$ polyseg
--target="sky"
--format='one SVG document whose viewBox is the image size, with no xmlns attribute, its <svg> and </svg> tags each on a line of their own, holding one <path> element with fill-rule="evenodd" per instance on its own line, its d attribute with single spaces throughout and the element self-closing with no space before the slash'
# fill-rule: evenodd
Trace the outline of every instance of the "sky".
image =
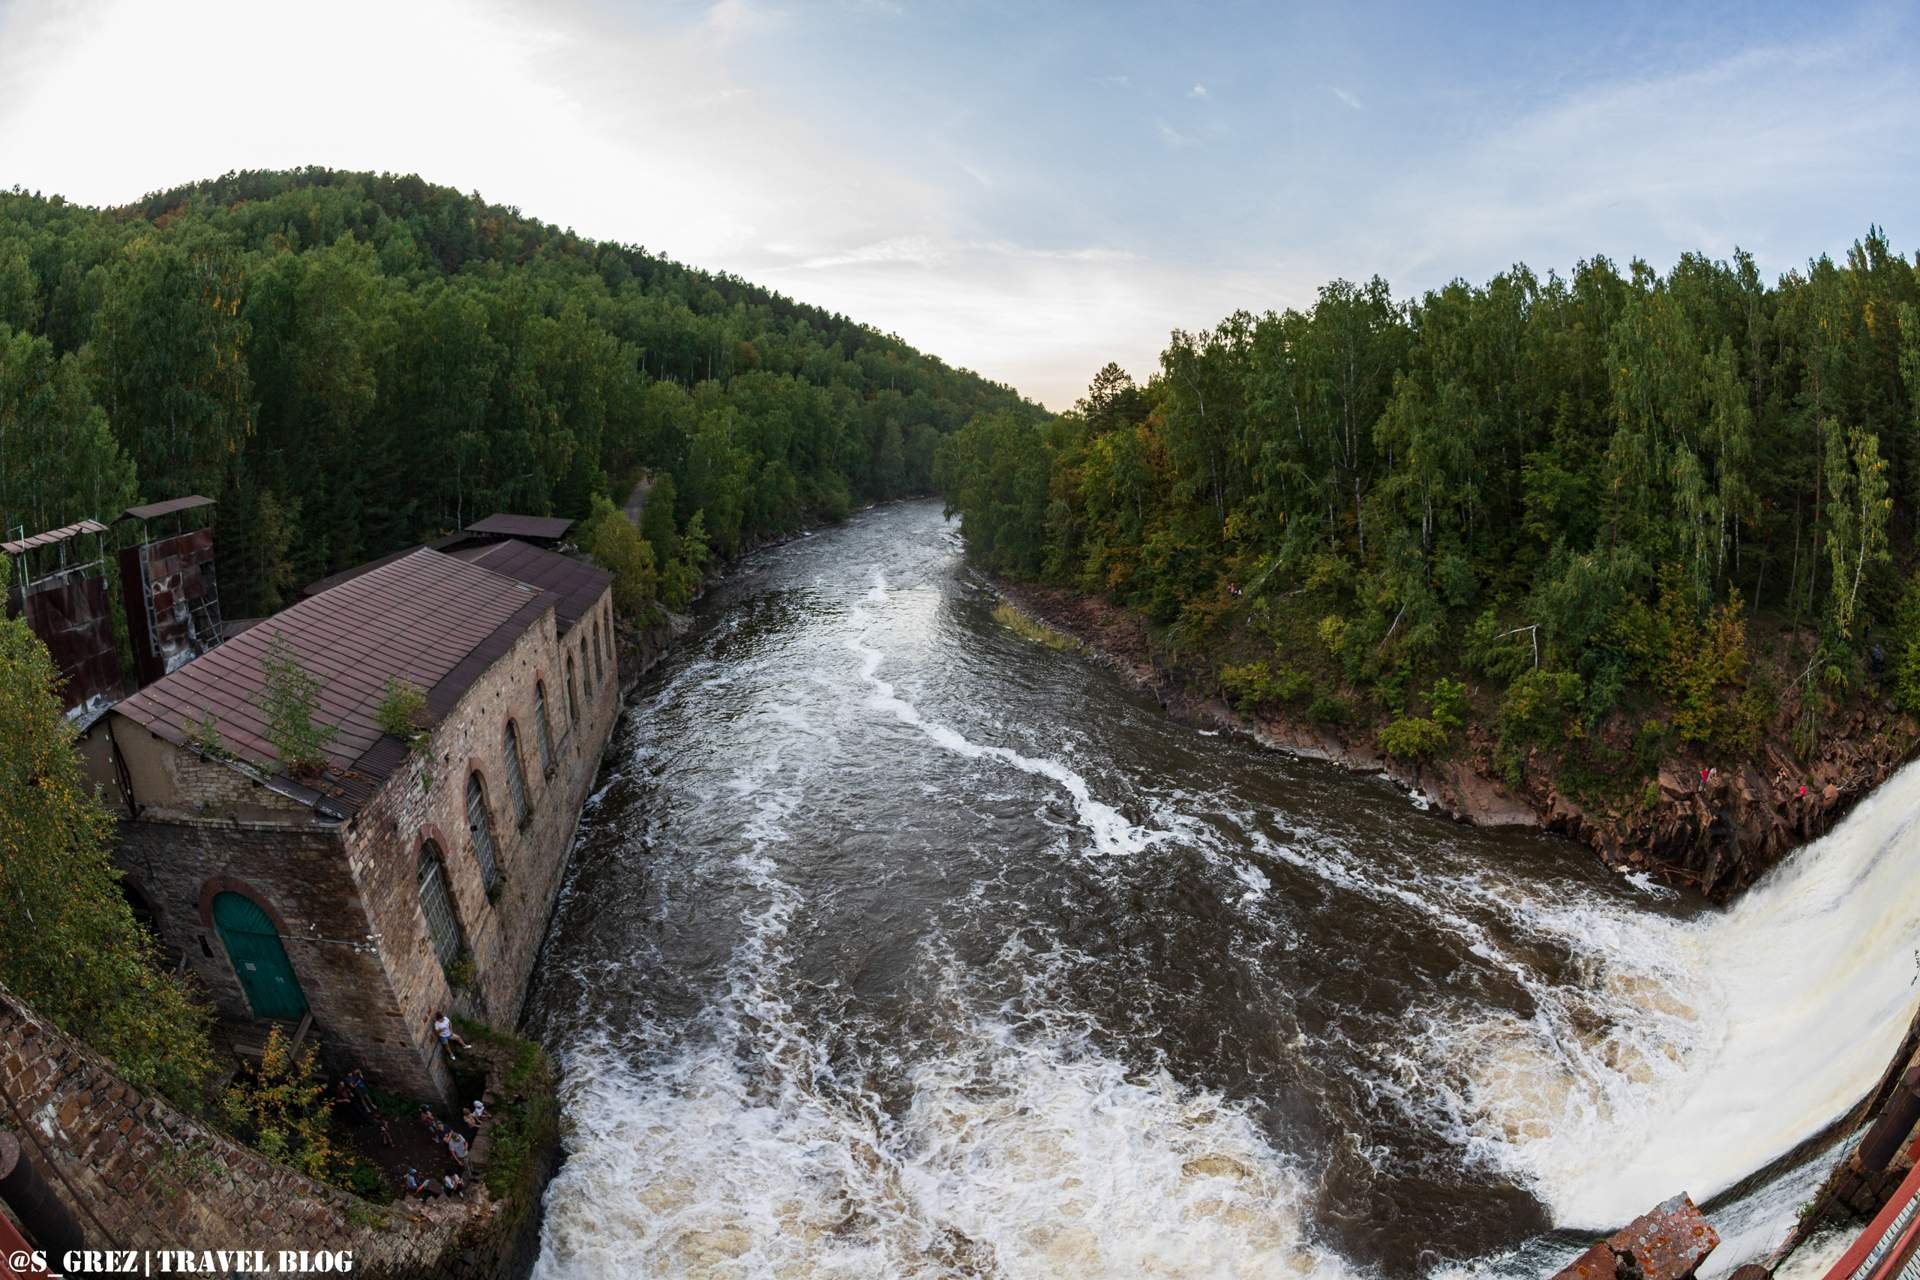
<svg viewBox="0 0 1920 1280">
<path fill-rule="evenodd" d="M 705 0 L 701 3 L 191 0 L 0 0 L 0 183 L 106 206 L 233 169 L 317 165 L 417 173 L 590 236 L 633 243 L 842 312 L 1063 409 L 1109 359 L 1145 379 L 1172 329 L 1207 327 L 1233 311 L 1306 307 L 1327 280 L 1382 275 L 1403 298 L 1461 277 L 1477 283 L 1520 260 L 1542 273 L 1597 254 L 1668 267 L 1681 252 L 1751 252 L 1770 276 L 1844 249 L 1875 223 L 1906 253 L 1920 245 L 1920 4 L 1709 4 L 1156 4 L 882 0 Z"/>
</svg>

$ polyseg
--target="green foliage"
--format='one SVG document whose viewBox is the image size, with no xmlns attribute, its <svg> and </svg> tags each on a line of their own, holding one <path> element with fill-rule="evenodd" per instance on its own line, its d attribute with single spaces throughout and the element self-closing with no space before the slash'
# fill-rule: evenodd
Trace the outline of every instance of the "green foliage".
<svg viewBox="0 0 1920 1280">
<path fill-rule="evenodd" d="M 1444 728 L 1457 728 L 1464 724 L 1469 710 L 1467 686 L 1462 682 L 1442 676 L 1436 680 L 1429 693 L 1432 720 Z"/>
<path fill-rule="evenodd" d="M 524 1210 L 532 1206 L 541 1191 L 541 1158 L 558 1140 L 558 1105 L 555 1092 L 557 1076 L 551 1061 L 536 1042 L 469 1021 L 459 1019 L 460 1034 L 471 1043 L 484 1046 L 493 1057 L 506 1099 L 492 1109 L 490 1154 L 483 1175 L 488 1191 L 509 1205 Z"/>
<path fill-rule="evenodd" d="M 136 498 L 134 466 L 114 437 L 77 354 L 58 355 L 48 338 L 10 329 L 0 315 L 0 529 L 9 538 L 17 527 L 32 532 L 61 526 L 89 517 L 110 517 Z"/>
<path fill-rule="evenodd" d="M 1053 421 L 985 420 L 947 442 L 939 477 L 975 556 L 994 570 L 1041 576 L 1139 610 L 1155 627 L 1156 659 L 1210 673 L 1254 635 L 1284 640 L 1280 653 L 1395 715 L 1420 712 L 1416 681 L 1474 673 L 1515 689 L 1509 721 L 1526 725 L 1563 676 L 1578 696 L 1547 698 L 1567 724 L 1597 725 L 1619 709 L 1672 701 L 1673 739 L 1749 752 L 1771 714 L 1759 674 L 1746 670 L 1741 633 L 1759 617 L 1772 635 L 1817 623 L 1829 655 L 1813 669 L 1823 695 L 1848 689 L 1862 621 L 1884 618 L 1899 590 L 1886 566 L 1912 570 L 1920 524 L 1920 272 L 1874 228 L 1839 261 L 1822 257 L 1770 284 L 1747 255 L 1717 262 L 1689 253 L 1666 272 L 1594 259 L 1545 278 L 1520 265 L 1478 286 L 1461 281 L 1397 305 L 1380 282 L 1331 282 L 1304 308 L 1229 316 L 1211 330 L 1172 333 L 1153 379 L 1138 387 L 1118 369 L 1103 369 L 1079 406 Z M 1220 677 L 1231 698 L 1263 698 L 1261 675 L 1242 662 Z M 1903 629 L 1889 653 L 1898 669 L 1914 629 Z M 1911 694 L 1920 702 L 1920 641 L 1914 641 Z M 1431 718 L 1468 715 L 1439 696 Z"/>
<path fill-rule="evenodd" d="M 293 776 L 313 776 L 326 768 L 326 748 L 337 732 L 337 726 L 318 723 L 313 719 L 322 682 L 302 665 L 297 653 L 283 635 L 276 630 L 262 661 L 265 678 L 260 705 L 267 718 L 266 736 L 281 765 Z"/>
<path fill-rule="evenodd" d="M 222 1099 L 227 1121 L 240 1136 L 271 1159 L 294 1167 L 314 1179 L 350 1185 L 348 1160 L 333 1142 L 330 1131 L 331 1108 L 324 1079 L 317 1072 L 312 1051 L 295 1057 L 279 1025 L 271 1026 L 259 1065 L 230 1084 Z"/>
<path fill-rule="evenodd" d="M 186 745 L 205 756 L 214 759 L 225 759 L 230 755 L 219 732 L 217 718 L 210 710 L 203 708 L 200 717 L 183 717 L 182 727 L 186 740 Z"/>
<path fill-rule="evenodd" d="M 1888 651 L 1895 703 L 1905 711 L 1920 711 L 1920 571 L 1909 577 L 1899 602 L 1895 623 L 1896 635 Z"/>
<path fill-rule="evenodd" d="M 429 736 L 424 732 L 428 719 L 427 697 L 424 690 L 396 675 L 388 678 L 384 685 L 382 699 L 376 710 L 376 722 L 383 731 L 406 742 L 416 753 L 424 749 Z"/>
<path fill-rule="evenodd" d="M 1035 618 L 1010 602 L 1003 600 L 995 605 L 992 615 L 997 622 L 1013 631 L 1024 639 L 1060 651 L 1070 651 L 1080 648 L 1079 642 L 1073 637 Z"/>
<path fill-rule="evenodd" d="M 1311 685 L 1309 677 L 1298 671 L 1284 666 L 1276 669 L 1265 661 L 1224 667 L 1220 674 L 1222 688 L 1237 705 L 1256 706 L 1263 704 L 1292 702 L 1305 695 Z"/>
<path fill-rule="evenodd" d="M 1577 673 L 1542 670 L 1525 672 L 1510 685 L 1499 708 L 1498 725 L 1502 745 L 1512 748 L 1574 740 L 1584 735 L 1579 710 L 1583 682 Z"/>
<path fill-rule="evenodd" d="M 207 1011 L 193 1000 L 187 984 L 162 970 L 153 939 L 132 915 L 110 855 L 114 819 L 93 800 L 55 689 L 57 674 L 47 651 L 20 620 L 0 620 L 0 797 L 0 918 L 0 983 L 62 1030 L 85 1041 L 113 1061 L 120 1075 L 137 1088 L 158 1089 L 193 1110 L 212 1068 Z M 5 591 L 5 560 L 0 557 L 0 592 Z"/>
<path fill-rule="evenodd" d="M 1683 742 L 1712 742 L 1725 747 L 1752 746 L 1751 707 L 1740 704 L 1749 668 L 1743 605 L 1737 588 L 1727 603 L 1702 615 L 1678 566 L 1669 566 L 1662 576 L 1657 605 L 1635 600 L 1624 610 L 1620 625 L 1623 649 L 1637 660 L 1637 672 L 1662 694 L 1672 709 L 1671 727 Z"/>
<path fill-rule="evenodd" d="M 1379 747 L 1390 756 L 1406 760 L 1423 760 L 1441 752 L 1448 743 L 1448 730 L 1433 719 L 1403 716 L 1392 721 L 1378 732 Z"/>
<path fill-rule="evenodd" d="M 136 497 L 162 498 L 197 492 L 220 500 L 222 599 L 231 617 L 264 613 L 289 601 L 296 585 L 440 534 L 497 510 L 586 518 L 595 495 L 623 501 L 642 474 L 665 496 L 654 520 L 679 524 L 704 507 L 713 545 L 724 554 L 872 501 L 929 489 L 936 443 L 975 414 L 1020 406 L 1017 395 L 857 322 L 725 275 L 696 271 L 631 245 L 599 243 L 417 177 L 313 170 L 239 173 L 151 196 L 129 210 L 99 211 L 20 191 L 0 192 L 0 526 L 39 529 L 113 512 Z M 678 551 L 651 523 L 646 531 L 663 573 Z"/>
<path fill-rule="evenodd" d="M 1352 717 L 1352 708 L 1346 700 L 1336 695 L 1328 693 L 1320 693 L 1315 695 L 1308 707 L 1309 720 L 1326 725 L 1342 725 L 1348 723 Z"/>
<path fill-rule="evenodd" d="M 616 610 L 621 616 L 639 625 L 647 625 L 656 620 L 660 586 L 653 549 L 624 514 L 603 497 L 595 497 L 593 505 L 593 514 L 582 534 L 582 540 L 597 562 L 613 575 L 613 599 Z"/>
<path fill-rule="evenodd" d="M 709 551 L 705 530 L 704 512 L 695 511 L 679 538 L 677 553 L 668 563 L 661 579 L 661 597 L 668 607 L 675 610 L 684 609 L 696 596 L 700 588 Z"/>
<path fill-rule="evenodd" d="M 1345 653 L 1349 628 L 1347 621 L 1339 615 L 1327 615 L 1320 620 L 1317 629 L 1317 634 L 1322 645 L 1331 656 L 1338 657 Z"/>
<path fill-rule="evenodd" d="M 671 472 L 661 472 L 653 481 L 641 514 L 640 534 L 652 548 L 659 564 L 671 564 L 679 554 L 679 538 L 676 521 L 677 486 Z"/>
</svg>

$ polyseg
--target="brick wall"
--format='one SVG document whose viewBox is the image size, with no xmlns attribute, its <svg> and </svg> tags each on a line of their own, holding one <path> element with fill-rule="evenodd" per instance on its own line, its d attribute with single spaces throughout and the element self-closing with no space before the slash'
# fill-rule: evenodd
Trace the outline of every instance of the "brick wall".
<svg viewBox="0 0 1920 1280">
<path fill-rule="evenodd" d="M 346 1249 L 354 1252 L 354 1274 L 443 1280 L 496 1280 L 524 1272 L 524 1262 L 537 1239 L 535 1210 L 546 1167 L 508 1204 L 491 1198 L 476 1177 L 465 1199 L 375 1206 L 272 1161 L 119 1079 L 104 1060 L 44 1022 L 0 987 L 0 1122 L 19 1133 L 25 1154 L 77 1221 L 90 1248 L 157 1249 Z"/>
</svg>

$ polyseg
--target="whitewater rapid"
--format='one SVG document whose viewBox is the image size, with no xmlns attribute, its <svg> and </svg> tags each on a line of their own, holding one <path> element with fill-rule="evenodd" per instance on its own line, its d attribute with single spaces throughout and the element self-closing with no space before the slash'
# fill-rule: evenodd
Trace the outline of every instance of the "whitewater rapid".
<svg viewBox="0 0 1920 1280">
<path fill-rule="evenodd" d="M 1685 922 L 1575 905 L 1542 910 L 1537 923 L 1589 947 L 1592 992 L 1614 1021 L 1602 1030 L 1584 1031 L 1552 1008 L 1533 1021 L 1497 1018 L 1438 1035 L 1447 1056 L 1476 1063 L 1457 1102 L 1486 1156 L 1522 1176 L 1551 1207 L 1558 1225 L 1598 1228 L 1624 1221 L 1647 1207 L 1650 1188 L 1688 1189 L 1699 1201 L 1723 1191 L 1839 1118 L 1874 1084 L 1906 1031 L 1920 995 L 1915 986 L 1920 950 L 1920 846 L 1920 765 L 1909 765 L 1861 803 L 1837 829 L 1798 852 L 1728 909 Z"/>
<path fill-rule="evenodd" d="M 1585 853 L 1535 836 L 1472 832 L 1421 812 L 1380 785 L 1181 728 L 1080 660 L 1017 641 L 956 578 L 953 537 L 930 509 L 887 510 L 762 558 L 718 605 L 703 638 L 646 691 L 623 728 L 613 773 L 589 813 L 536 991 L 534 1025 L 563 1061 L 568 1158 L 547 1196 L 540 1280 L 652 1276 L 993 1277 L 1536 1276 L 1677 1190 L 1706 1201 L 1826 1127 L 1872 1084 L 1913 1010 L 1920 889 L 1908 887 L 1920 769 L 1910 767 L 1726 911 L 1600 872 Z M 1787 1167 L 1713 1214 L 1727 1241 L 1708 1274 L 1767 1252 L 1818 1181 L 1819 1163 Z"/>
</svg>

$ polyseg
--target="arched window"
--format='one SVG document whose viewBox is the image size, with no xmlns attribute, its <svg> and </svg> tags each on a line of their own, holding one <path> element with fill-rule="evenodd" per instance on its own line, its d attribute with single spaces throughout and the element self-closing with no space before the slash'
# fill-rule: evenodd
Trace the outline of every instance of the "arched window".
<svg viewBox="0 0 1920 1280">
<path fill-rule="evenodd" d="M 593 686 L 593 677 L 592 666 L 589 658 L 586 640 L 583 636 L 580 647 L 580 652 L 582 683 L 586 695 L 591 699 Z"/>
<path fill-rule="evenodd" d="M 417 885 L 420 903 L 435 953 L 443 967 L 455 964 L 462 946 L 460 929 L 448 891 L 441 852 L 435 842 L 429 839 L 423 844 L 417 866 Z"/>
<path fill-rule="evenodd" d="M 481 873 L 483 886 L 490 895 L 499 883 L 499 876 L 495 841 L 490 810 L 481 776 L 477 771 L 469 775 L 466 794 L 467 817 L 476 860 Z"/>
<path fill-rule="evenodd" d="M 543 682 L 536 681 L 535 709 L 537 725 L 537 742 L 542 770 L 544 775 L 551 775 L 554 770 L 554 755 Z"/>
<path fill-rule="evenodd" d="M 579 718 L 575 664 L 574 658 L 569 654 L 566 664 L 566 692 L 570 727 L 577 725 Z"/>
<path fill-rule="evenodd" d="M 528 821 L 531 813 L 527 782 L 521 758 L 516 726 L 510 719 L 506 725 L 503 737 L 503 749 L 506 760 L 509 787 L 514 807 L 516 822 L 523 827 Z"/>
<path fill-rule="evenodd" d="M 602 633 L 602 641 L 608 662 L 612 665 L 615 661 L 615 657 L 613 641 L 613 626 L 610 609 L 606 614 Z"/>
<path fill-rule="evenodd" d="M 602 647 L 600 643 L 601 627 L 600 621 L 596 619 L 589 646 L 593 657 L 594 672 L 596 683 L 604 679 L 604 672 L 602 652 Z"/>
</svg>

